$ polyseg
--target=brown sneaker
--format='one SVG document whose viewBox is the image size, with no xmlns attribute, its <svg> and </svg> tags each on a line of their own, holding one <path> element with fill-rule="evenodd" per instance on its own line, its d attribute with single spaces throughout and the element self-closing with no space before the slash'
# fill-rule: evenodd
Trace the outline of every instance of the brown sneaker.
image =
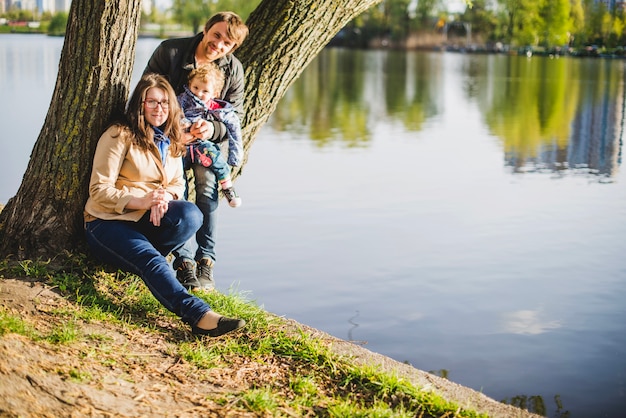
<svg viewBox="0 0 626 418">
<path fill-rule="evenodd" d="M 215 283 L 213 277 L 213 269 L 214 261 L 208 258 L 204 258 L 197 262 L 197 273 L 196 277 L 200 287 L 203 290 L 215 290 Z"/>
<path fill-rule="evenodd" d="M 188 261 L 182 261 L 176 269 L 176 276 L 179 281 L 188 291 L 197 290 L 201 288 L 200 284 L 196 276 L 194 266 L 192 262 Z"/>
</svg>

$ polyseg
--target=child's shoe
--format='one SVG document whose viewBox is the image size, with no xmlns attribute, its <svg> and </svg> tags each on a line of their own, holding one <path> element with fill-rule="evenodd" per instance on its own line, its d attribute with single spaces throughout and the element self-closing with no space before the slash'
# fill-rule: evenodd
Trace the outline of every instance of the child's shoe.
<svg viewBox="0 0 626 418">
<path fill-rule="evenodd" d="M 222 190 L 231 207 L 235 208 L 240 206 L 242 202 L 241 198 L 238 195 L 233 187 L 227 187 Z"/>
</svg>

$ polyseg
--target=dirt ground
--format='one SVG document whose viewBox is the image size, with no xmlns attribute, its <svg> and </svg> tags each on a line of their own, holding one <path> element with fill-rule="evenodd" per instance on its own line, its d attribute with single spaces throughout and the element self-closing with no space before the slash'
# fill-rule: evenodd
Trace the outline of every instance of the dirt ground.
<svg viewBox="0 0 626 418">
<path fill-rule="evenodd" d="M 43 341 L 37 341 L 15 334 L 0 336 L 0 417 L 254 417 L 263 415 L 244 414 L 226 404 L 219 404 L 211 400 L 211 394 L 231 395 L 235 402 L 239 393 L 254 385 L 277 384 L 288 381 L 291 370 L 279 364 L 266 364 L 236 359 L 227 367 L 198 369 L 179 357 L 169 336 L 157 331 L 149 333 L 107 324 L 80 323 L 81 333 L 106 343 L 104 352 L 100 343 L 82 338 L 69 344 L 53 344 Z M 396 372 L 420 387 L 430 389 L 447 399 L 493 417 L 512 418 L 529 418 L 538 416 L 493 400 L 480 393 L 370 351 L 362 347 L 289 320 L 287 325 L 302 329 L 330 345 L 337 353 L 351 357 L 355 363 L 375 364 L 385 370 Z M 42 283 L 25 279 L 0 279 L 0 306 L 21 317 L 40 333 L 47 333 L 58 319 L 50 312 L 61 307 L 71 308 L 71 303 Z"/>
</svg>

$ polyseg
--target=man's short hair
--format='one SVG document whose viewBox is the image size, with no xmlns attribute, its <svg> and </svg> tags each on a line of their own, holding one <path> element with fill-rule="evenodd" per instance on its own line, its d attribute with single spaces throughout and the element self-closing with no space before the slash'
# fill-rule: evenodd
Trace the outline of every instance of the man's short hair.
<svg viewBox="0 0 626 418">
<path fill-rule="evenodd" d="M 237 49 L 245 40 L 248 34 L 248 28 L 241 18 L 236 13 L 228 11 L 219 12 L 214 15 L 206 22 L 204 31 L 208 32 L 211 27 L 217 23 L 222 22 L 227 22 L 227 35 L 233 40 L 235 44 L 231 52 Z"/>
</svg>

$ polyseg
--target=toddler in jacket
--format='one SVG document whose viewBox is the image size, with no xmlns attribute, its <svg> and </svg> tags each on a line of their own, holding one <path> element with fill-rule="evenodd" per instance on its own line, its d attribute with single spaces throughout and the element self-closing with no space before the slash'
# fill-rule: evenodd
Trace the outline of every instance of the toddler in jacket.
<svg viewBox="0 0 626 418">
<path fill-rule="evenodd" d="M 178 98 L 185 117 L 182 121 L 183 128 L 186 129 L 199 119 L 214 120 L 222 122 L 227 127 L 228 153 L 227 160 L 222 154 L 219 144 L 206 140 L 197 140 L 188 144 L 185 162 L 187 166 L 191 163 L 201 164 L 211 169 L 215 174 L 223 192 L 231 207 L 237 207 L 241 205 L 241 199 L 234 189 L 232 183 L 230 166 L 240 166 L 242 162 L 243 152 L 241 125 L 239 118 L 231 104 L 218 98 L 224 84 L 225 77 L 221 70 L 214 64 L 200 66 L 190 72 L 187 84 Z"/>
</svg>

